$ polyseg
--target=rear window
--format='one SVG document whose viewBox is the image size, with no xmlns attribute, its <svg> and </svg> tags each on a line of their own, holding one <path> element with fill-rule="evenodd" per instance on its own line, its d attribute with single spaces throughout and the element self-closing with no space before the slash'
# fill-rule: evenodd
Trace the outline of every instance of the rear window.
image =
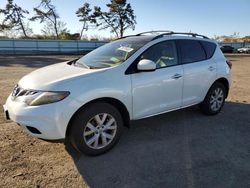
<svg viewBox="0 0 250 188">
<path fill-rule="evenodd" d="M 181 60 L 183 64 L 195 62 L 205 60 L 206 58 L 206 54 L 200 42 L 196 40 L 177 40 L 177 43 L 179 47 L 181 55 Z"/>
<path fill-rule="evenodd" d="M 201 41 L 202 44 L 206 52 L 207 58 L 208 59 L 210 59 L 213 55 L 215 51 L 216 47 L 216 44 L 211 42 L 203 41 Z"/>
</svg>

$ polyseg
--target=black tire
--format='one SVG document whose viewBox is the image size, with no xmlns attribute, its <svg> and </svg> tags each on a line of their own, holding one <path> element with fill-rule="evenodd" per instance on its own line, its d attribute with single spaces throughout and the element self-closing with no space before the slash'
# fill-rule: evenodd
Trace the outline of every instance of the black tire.
<svg viewBox="0 0 250 188">
<path fill-rule="evenodd" d="M 89 155 L 99 155 L 104 153 L 111 149 L 118 141 L 119 140 L 122 133 L 123 127 L 123 120 L 120 113 L 119 112 L 115 107 L 110 104 L 103 102 L 99 102 L 88 105 L 79 111 L 77 113 L 73 118 L 70 129 L 69 136 L 69 140 L 73 146 L 75 148 L 82 153 Z M 90 120 L 97 121 L 95 120 L 94 119 L 95 115 L 102 114 L 105 113 L 109 115 L 113 118 L 115 119 L 116 132 L 115 130 L 114 136 L 106 146 L 101 148 L 90 148 L 93 146 L 89 146 L 86 142 L 88 142 L 84 136 L 84 132 L 87 128 L 88 130 L 87 124 Z M 91 136 L 95 136 L 95 134 L 99 134 L 98 139 L 102 144 L 102 133 L 98 133 L 94 132 L 96 133 L 91 133 L 90 137 Z M 97 124 L 95 128 L 98 126 Z"/>
<path fill-rule="evenodd" d="M 226 89 L 224 85 L 223 84 L 219 82 L 215 82 L 211 87 L 208 92 L 203 102 L 199 105 L 202 112 L 207 115 L 215 115 L 219 113 L 224 105 L 225 100 L 226 96 Z M 218 106 L 218 109 L 213 109 L 211 104 L 212 96 L 214 97 L 214 94 L 217 89 L 217 92 L 220 88 L 223 93 L 222 102 L 220 106 Z"/>
</svg>

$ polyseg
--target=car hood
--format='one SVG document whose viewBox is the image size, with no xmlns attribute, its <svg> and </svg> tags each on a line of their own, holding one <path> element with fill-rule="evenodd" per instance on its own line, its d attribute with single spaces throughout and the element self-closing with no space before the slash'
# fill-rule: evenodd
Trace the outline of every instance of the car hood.
<svg viewBox="0 0 250 188">
<path fill-rule="evenodd" d="M 48 90 L 51 88 L 56 89 L 55 85 L 61 82 L 73 79 L 77 77 L 84 76 L 86 76 L 95 72 L 99 72 L 104 70 L 102 69 L 90 69 L 79 67 L 73 65 L 72 66 L 70 61 L 67 62 L 59 63 L 41 68 L 34 71 L 28 74 L 21 79 L 18 84 L 21 87 L 25 89 L 44 90 Z"/>
</svg>

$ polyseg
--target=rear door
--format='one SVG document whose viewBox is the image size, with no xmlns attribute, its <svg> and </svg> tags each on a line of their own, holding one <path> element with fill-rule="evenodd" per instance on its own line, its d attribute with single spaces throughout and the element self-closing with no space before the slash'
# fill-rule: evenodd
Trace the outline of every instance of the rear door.
<svg viewBox="0 0 250 188">
<path fill-rule="evenodd" d="M 187 40 L 177 40 L 177 44 L 180 58 L 181 58 L 181 62 L 183 66 L 183 90 L 182 107 L 187 106 L 201 102 L 204 98 L 209 88 L 216 79 L 216 64 L 212 58 L 213 52 L 206 51 L 206 48 L 213 47 L 207 43 L 209 42 L 197 40 L 191 40 L 185 39 Z"/>
</svg>

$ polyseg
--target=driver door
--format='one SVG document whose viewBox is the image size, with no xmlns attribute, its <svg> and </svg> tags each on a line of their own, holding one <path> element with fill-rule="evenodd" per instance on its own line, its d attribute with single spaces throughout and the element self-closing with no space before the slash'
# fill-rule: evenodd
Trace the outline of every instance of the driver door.
<svg viewBox="0 0 250 188">
<path fill-rule="evenodd" d="M 140 59 L 148 59 L 154 61 L 156 64 L 156 70 L 151 72 L 139 72 L 132 74 L 132 84 L 133 106 L 133 115 L 134 119 L 138 119 L 160 113 L 170 110 L 180 108 L 182 103 L 183 70 L 182 65 L 178 64 L 177 53 L 175 43 L 174 41 L 165 41 L 156 44 L 147 49 L 140 57 Z"/>
</svg>

